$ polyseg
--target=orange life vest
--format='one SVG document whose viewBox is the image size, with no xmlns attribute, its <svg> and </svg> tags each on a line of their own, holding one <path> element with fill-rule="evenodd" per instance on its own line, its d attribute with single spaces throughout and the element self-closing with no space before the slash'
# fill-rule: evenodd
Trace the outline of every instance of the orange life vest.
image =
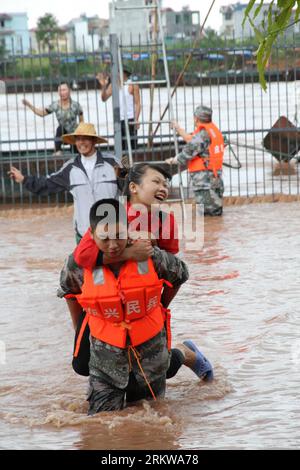
<svg viewBox="0 0 300 470">
<path fill-rule="evenodd" d="M 209 146 L 209 156 L 205 157 L 197 156 L 188 162 L 188 171 L 191 172 L 206 171 L 208 170 L 213 172 L 216 177 L 218 170 L 222 170 L 223 159 L 224 151 L 224 140 L 221 132 L 214 123 L 210 122 L 211 123 L 201 123 L 192 135 L 199 133 L 202 129 L 206 130 L 210 137 L 211 142 Z"/>
<path fill-rule="evenodd" d="M 130 345 L 136 346 L 150 339 L 160 332 L 164 326 L 166 315 L 160 303 L 162 288 L 164 281 L 159 279 L 155 270 L 151 259 L 145 262 L 127 261 L 121 268 L 117 279 L 108 267 L 103 266 L 92 271 L 84 270 L 84 281 L 81 294 L 76 296 L 78 301 L 86 312 L 87 321 L 89 325 L 92 336 L 102 341 L 117 347 L 123 348 L 127 347 L 127 333 L 130 338 Z"/>
</svg>

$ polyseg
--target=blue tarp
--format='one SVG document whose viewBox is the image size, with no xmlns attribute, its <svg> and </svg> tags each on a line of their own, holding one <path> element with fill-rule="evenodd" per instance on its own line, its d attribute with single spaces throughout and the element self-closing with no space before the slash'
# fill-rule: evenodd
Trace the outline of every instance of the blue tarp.
<svg viewBox="0 0 300 470">
<path fill-rule="evenodd" d="M 204 55 L 204 59 L 213 60 L 222 60 L 224 59 L 224 55 L 215 53 L 212 53 Z"/>
<path fill-rule="evenodd" d="M 227 55 L 242 55 L 246 57 L 251 57 L 253 56 L 253 52 L 251 50 L 247 50 L 239 49 L 241 50 L 236 50 L 228 51 Z"/>
<path fill-rule="evenodd" d="M 71 56 L 67 57 L 64 57 L 60 58 L 60 62 L 63 63 L 71 63 L 84 62 L 86 59 L 86 57 L 82 56 Z"/>
</svg>

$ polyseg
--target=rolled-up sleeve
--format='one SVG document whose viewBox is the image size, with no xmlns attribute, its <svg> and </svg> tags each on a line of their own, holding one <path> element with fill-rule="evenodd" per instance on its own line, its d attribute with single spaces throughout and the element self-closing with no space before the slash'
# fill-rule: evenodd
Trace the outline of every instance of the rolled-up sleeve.
<svg viewBox="0 0 300 470">
<path fill-rule="evenodd" d="M 154 247 L 154 253 L 152 257 L 155 269 L 157 273 L 159 278 L 164 279 L 172 283 L 173 287 L 178 287 L 187 281 L 189 277 L 189 273 L 188 268 L 184 261 L 179 258 L 171 253 L 164 250 L 159 249 L 158 247 Z"/>
<path fill-rule="evenodd" d="M 83 269 L 78 266 L 74 259 L 73 255 L 70 255 L 66 260 L 60 274 L 60 285 L 57 291 L 57 296 L 62 298 L 68 295 L 76 295 L 81 293 L 81 289 L 83 282 Z"/>
</svg>

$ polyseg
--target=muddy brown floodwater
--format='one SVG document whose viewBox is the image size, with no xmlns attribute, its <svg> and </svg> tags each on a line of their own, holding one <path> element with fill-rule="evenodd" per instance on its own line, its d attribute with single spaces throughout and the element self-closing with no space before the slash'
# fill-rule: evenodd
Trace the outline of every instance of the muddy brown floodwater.
<svg viewBox="0 0 300 470">
<path fill-rule="evenodd" d="M 297 202 L 226 207 L 223 218 L 205 220 L 205 244 L 203 250 L 183 251 L 183 256 L 190 268 L 190 279 L 173 303 L 173 344 L 189 337 L 200 345 L 215 366 L 215 380 L 210 384 L 201 384 L 189 369 L 183 368 L 168 383 L 166 399 L 157 403 L 142 402 L 121 412 L 104 413 L 93 417 L 86 417 L 86 379 L 75 375 L 70 366 L 73 341 L 71 322 L 64 301 L 56 297 L 59 273 L 66 255 L 73 249 L 74 243 L 71 221 L 72 208 L 1 211 L 0 215 L 1 231 L 0 248 L 1 306 L 0 329 L 0 449 L 114 449 L 297 448 L 300 442 L 299 403 L 300 370 L 299 257 L 300 206 Z"/>
</svg>

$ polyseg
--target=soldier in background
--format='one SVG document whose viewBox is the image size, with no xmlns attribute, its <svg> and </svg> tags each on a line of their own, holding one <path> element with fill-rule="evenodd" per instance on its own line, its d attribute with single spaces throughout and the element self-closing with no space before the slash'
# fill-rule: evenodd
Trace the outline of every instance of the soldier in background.
<svg viewBox="0 0 300 470">
<path fill-rule="evenodd" d="M 191 178 L 196 201 L 199 204 L 203 204 L 204 208 L 204 215 L 218 216 L 222 215 L 224 186 L 222 178 L 222 171 L 224 148 L 224 140 L 220 131 L 212 121 L 212 109 L 202 105 L 197 107 L 194 112 L 195 131 L 191 134 L 187 134 L 185 130 L 181 128 L 177 122 L 173 122 L 174 127 L 178 133 L 187 143 L 179 154 L 172 158 L 167 159 L 166 162 L 170 164 L 178 164 L 187 165 Z"/>
</svg>

